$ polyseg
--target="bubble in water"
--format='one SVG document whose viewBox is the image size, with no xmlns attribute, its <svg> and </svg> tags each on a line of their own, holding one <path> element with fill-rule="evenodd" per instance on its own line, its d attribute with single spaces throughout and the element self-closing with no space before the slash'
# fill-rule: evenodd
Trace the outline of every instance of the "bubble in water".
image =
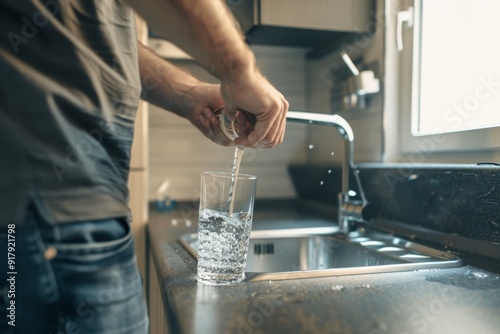
<svg viewBox="0 0 500 334">
<path fill-rule="evenodd" d="M 332 170 L 330 170 L 332 169 L 328 170 L 328 173 L 331 174 Z"/>
<path fill-rule="evenodd" d="M 251 215 L 248 213 L 240 212 L 229 215 L 224 212 L 220 212 L 213 210 L 205 209 L 199 212 L 198 247 L 198 278 L 215 285 L 219 279 L 232 280 L 239 281 L 244 275 L 244 270 L 246 262 L 251 224 Z"/>
<path fill-rule="evenodd" d="M 308 149 L 313 149 L 314 147 L 313 143 L 312 145 L 311 143 L 308 147 L 310 148 Z"/>
<path fill-rule="evenodd" d="M 320 185 L 323 185 L 324 183 L 324 181 L 320 181 Z"/>
<path fill-rule="evenodd" d="M 333 152 L 331 152 L 331 156 L 334 156 L 335 153 Z"/>
</svg>

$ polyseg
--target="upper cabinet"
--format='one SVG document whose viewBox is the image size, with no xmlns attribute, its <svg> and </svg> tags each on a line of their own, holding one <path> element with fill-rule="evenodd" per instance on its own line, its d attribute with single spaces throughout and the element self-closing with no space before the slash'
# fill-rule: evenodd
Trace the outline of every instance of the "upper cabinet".
<svg viewBox="0 0 500 334">
<path fill-rule="evenodd" d="M 227 4 L 238 21 L 250 44 L 257 44 L 317 48 L 330 45 L 336 41 L 353 34 L 370 32 L 373 28 L 373 15 L 376 1 L 370 0 L 237 0 L 226 0 Z"/>
</svg>

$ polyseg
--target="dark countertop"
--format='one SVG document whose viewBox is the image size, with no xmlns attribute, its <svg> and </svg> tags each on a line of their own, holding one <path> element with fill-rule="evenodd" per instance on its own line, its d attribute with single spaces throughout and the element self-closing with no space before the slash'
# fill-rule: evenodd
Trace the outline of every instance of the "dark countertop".
<svg viewBox="0 0 500 334">
<path fill-rule="evenodd" d="M 197 228 L 197 204 L 181 204 L 177 210 L 169 213 L 160 213 L 152 209 L 150 213 L 149 230 L 150 245 L 158 275 L 167 317 L 173 333 L 246 333 L 465 333 L 500 333 L 500 275 L 470 266 L 452 269 L 426 270 L 407 272 L 281 281 L 245 282 L 231 286 L 214 287 L 196 283 L 196 261 L 176 240 L 185 233 L 195 233 Z M 278 216 L 282 218 L 311 217 L 309 211 L 296 201 L 257 201 L 254 214 L 254 227 L 259 229 L 261 221 Z M 318 216 L 327 217 L 328 213 L 322 212 Z"/>
</svg>

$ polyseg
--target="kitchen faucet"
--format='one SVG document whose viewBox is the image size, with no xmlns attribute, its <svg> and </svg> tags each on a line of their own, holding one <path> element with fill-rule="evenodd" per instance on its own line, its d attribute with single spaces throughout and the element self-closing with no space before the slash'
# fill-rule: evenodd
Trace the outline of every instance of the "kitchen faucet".
<svg viewBox="0 0 500 334">
<path fill-rule="evenodd" d="M 287 116 L 287 120 L 294 122 L 332 126 L 337 129 L 344 140 L 344 155 L 342 161 L 342 187 L 341 191 L 338 195 L 338 222 L 340 234 L 348 235 L 350 230 L 350 221 L 367 223 L 376 216 L 377 212 L 376 208 L 367 201 L 360 181 L 357 169 L 353 162 L 354 148 L 354 135 L 352 129 L 346 120 L 338 115 L 316 113 L 293 111 L 288 111 Z M 351 200 L 349 193 L 350 190 L 349 177 L 352 170 L 360 194 L 361 200 Z"/>
</svg>

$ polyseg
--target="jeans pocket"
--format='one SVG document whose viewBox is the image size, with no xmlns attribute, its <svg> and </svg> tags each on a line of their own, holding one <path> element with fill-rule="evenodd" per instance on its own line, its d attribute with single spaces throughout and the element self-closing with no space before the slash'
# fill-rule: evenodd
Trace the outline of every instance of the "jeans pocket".
<svg viewBox="0 0 500 334">
<path fill-rule="evenodd" d="M 112 219 L 97 221 L 87 221 L 61 224 L 54 226 L 53 240 L 45 240 L 46 245 L 55 247 L 57 254 L 56 259 L 60 261 L 66 260 L 74 262 L 104 261 L 109 257 L 115 257 L 121 255 L 126 258 L 133 257 L 133 240 L 132 232 L 129 220 L 126 218 L 116 218 Z"/>
<path fill-rule="evenodd" d="M 61 323 L 65 332 L 76 329 L 81 332 L 104 333 L 143 333 L 143 328 L 147 328 L 147 317 L 145 301 L 141 277 L 137 267 L 133 238 L 129 222 L 121 218 L 98 222 L 82 222 L 57 225 L 53 246 L 58 250 L 56 256 L 50 261 L 58 280 L 63 302 L 64 315 Z"/>
</svg>

